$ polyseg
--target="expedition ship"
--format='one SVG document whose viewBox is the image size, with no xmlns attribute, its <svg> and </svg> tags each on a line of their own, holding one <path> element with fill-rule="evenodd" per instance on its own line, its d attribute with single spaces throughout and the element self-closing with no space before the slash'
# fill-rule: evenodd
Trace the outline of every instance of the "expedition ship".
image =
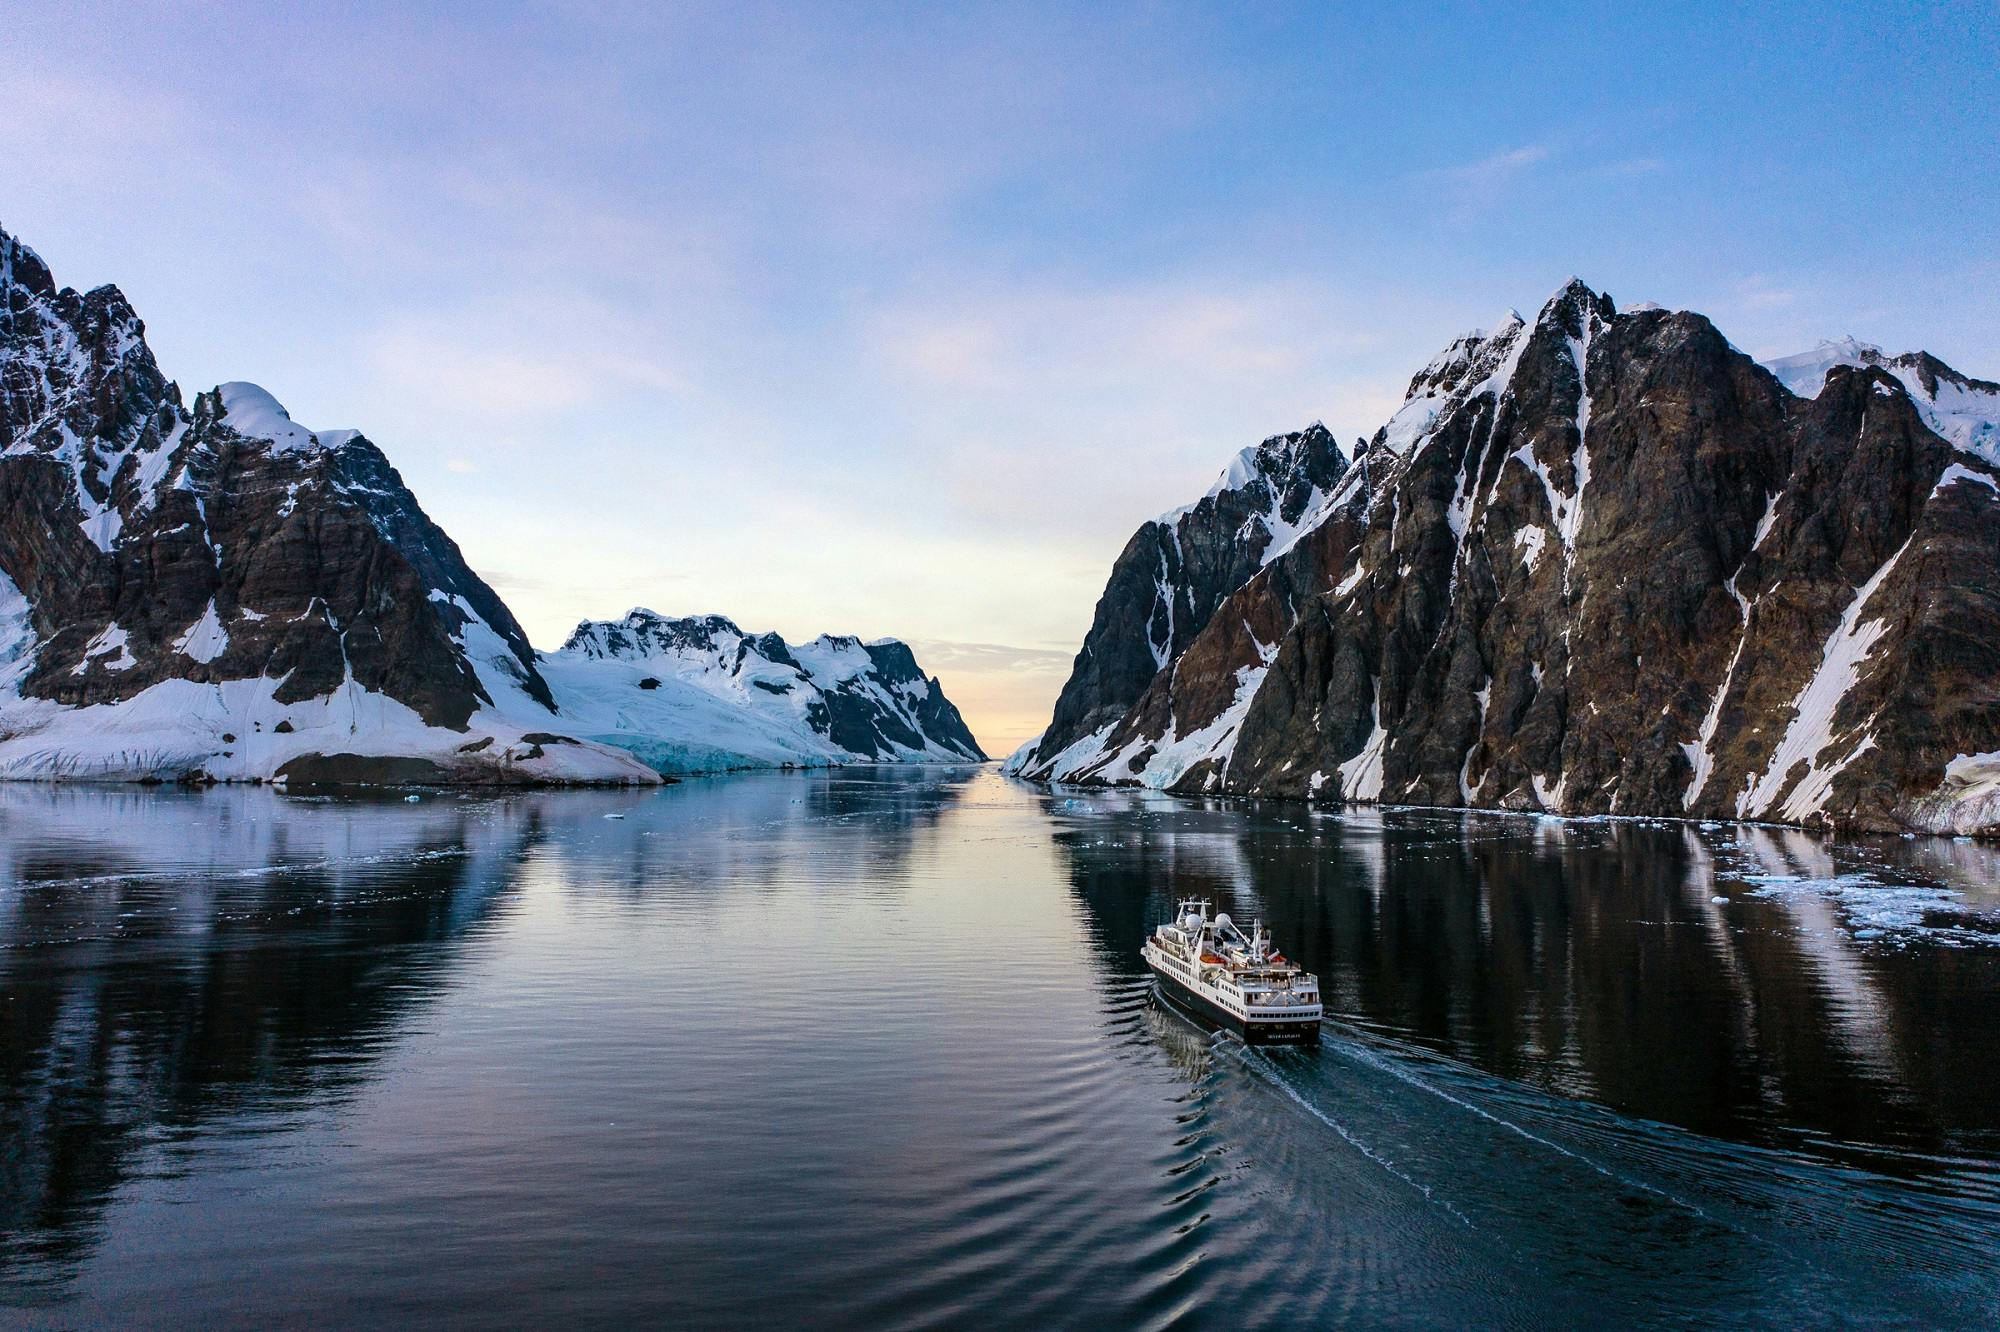
<svg viewBox="0 0 2000 1332">
<path fill-rule="evenodd" d="M 1208 902 L 1191 899 L 1181 902 L 1174 921 L 1158 926 L 1142 947 L 1142 954 L 1169 998 L 1239 1032 L 1249 1042 L 1318 1042 L 1322 1012 L 1316 977 L 1284 958 L 1272 945 L 1269 934 L 1258 921 L 1247 936 L 1223 913 L 1210 918 Z"/>
</svg>

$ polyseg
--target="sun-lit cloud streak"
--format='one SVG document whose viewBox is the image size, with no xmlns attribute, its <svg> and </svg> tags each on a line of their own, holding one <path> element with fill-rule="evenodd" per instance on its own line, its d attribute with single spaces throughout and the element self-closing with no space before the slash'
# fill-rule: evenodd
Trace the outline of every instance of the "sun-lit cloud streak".
<svg viewBox="0 0 2000 1332">
<path fill-rule="evenodd" d="M 1619 297 L 1708 310 L 1738 345 L 1778 353 L 1833 332 L 1931 349 L 1975 372 L 2000 373 L 1992 255 L 1999 251 L 1992 33 L 1941 11 L 1894 26 L 1812 10 L 1815 50 L 1757 40 L 1771 16 L 1618 13 L 1587 27 L 1516 13 L 1413 25 L 1394 15 L 1117 4 L 859 12 L 758 5 L 481 7 L 446 16 L 369 2 L 327 11 L 237 6 L 100 10 L 88 3 L 31 8 L 11 21 L 0 74 L 15 145 L 0 215 L 76 285 L 118 281 L 138 305 L 165 368 L 191 391 L 228 378 L 263 382 L 307 424 L 365 429 L 546 648 L 583 618 L 712 610 L 795 639 L 833 631 L 910 639 L 991 747 L 1040 729 L 1117 551 L 1146 517 L 1199 493 L 1236 448 L 1320 418 L 1346 443 L 1388 417 L 1413 372 L 1454 335 L 1536 302 L 1571 272 Z M 1849 68 L 1904 68 L 1905 77 L 1855 88 L 1822 78 L 1830 50 Z"/>
</svg>

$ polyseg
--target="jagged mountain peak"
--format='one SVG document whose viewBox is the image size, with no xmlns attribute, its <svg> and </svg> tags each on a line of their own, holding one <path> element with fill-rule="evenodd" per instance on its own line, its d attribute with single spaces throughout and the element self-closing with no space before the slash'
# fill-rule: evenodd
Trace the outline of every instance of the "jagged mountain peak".
<svg viewBox="0 0 2000 1332">
<path fill-rule="evenodd" d="M 729 616 L 711 612 L 698 612 L 685 615 L 671 615 L 646 607 L 634 607 L 625 616 L 623 622 L 634 625 L 674 624 L 703 626 L 712 631 L 731 632 L 742 632 Z"/>
<path fill-rule="evenodd" d="M 15 332 L 20 318 L 46 314 L 50 306 L 64 307 L 64 316 L 94 325 L 94 330 L 111 330 L 114 355 L 140 351 L 150 364 L 150 351 L 143 346 L 143 325 L 122 290 L 113 284 L 101 284 L 84 292 L 58 285 L 48 264 L 36 251 L 0 227 L 0 331 Z"/>
<path fill-rule="evenodd" d="M 1248 499 L 1253 510 L 1276 512 L 1282 521 L 1295 521 L 1310 492 L 1332 487 L 1349 461 L 1323 423 L 1316 420 L 1302 429 L 1269 436 L 1238 451 L 1201 498 L 1166 512 L 1153 521 L 1165 526 L 1176 525 L 1203 504 L 1223 496 L 1255 491 Z"/>
<path fill-rule="evenodd" d="M 739 644 L 752 639 L 729 618 L 718 614 L 699 614 L 681 617 L 668 616 L 645 607 L 635 607 L 618 621 L 581 621 L 559 651 L 597 658 L 639 659 L 735 651 Z"/>
<path fill-rule="evenodd" d="M 890 678 L 913 680 L 931 679 L 935 683 L 935 677 L 927 677 L 918 663 L 914 651 L 907 643 L 895 638 L 878 638 L 860 644 L 880 671 Z"/>
<path fill-rule="evenodd" d="M 1316 421 L 1302 429 L 1268 437 L 1240 451 L 1204 496 L 1141 525 L 1120 554 L 1051 723 L 1036 743 L 1052 754 L 1102 729 L 1139 699 L 1158 672 L 1184 650 L 1225 600 L 1321 522 L 1351 473 L 1349 459 L 1323 423 Z"/>
<path fill-rule="evenodd" d="M 38 253 L 0 226 L 0 295 L 4 295 L 17 285 L 29 293 L 47 299 L 58 294 L 51 271 Z M 4 315 L 5 303 L 0 301 L 0 316 Z"/>
<path fill-rule="evenodd" d="M 103 286 L 85 294 L 57 286 L 40 257 L 12 237 L 0 237 L 0 352 L 6 367 L 0 378 L 0 435 L 7 457 L 40 460 L 59 470 L 49 473 L 70 498 L 71 520 L 92 545 L 106 552 L 134 510 L 147 507 L 189 420 L 176 387 L 161 375 L 144 338 L 144 326 L 116 287 Z"/>
<path fill-rule="evenodd" d="M 1538 339 L 1552 355 L 1570 356 L 1580 374 L 1581 358 L 1591 339 L 1617 316 L 1610 296 L 1597 292 L 1577 278 L 1570 278 L 1550 295 L 1531 324 L 1514 311 L 1493 330 L 1475 330 L 1454 340 L 1410 380 L 1403 405 L 1369 442 L 1369 449 L 1400 457 L 1408 454 L 1455 410 L 1484 393 L 1507 393 L 1525 356 Z"/>
<path fill-rule="evenodd" d="M 1617 310 L 1609 294 L 1595 290 L 1578 278 L 1570 277 L 1543 303 L 1535 324 L 1555 326 L 1573 337 L 1584 336 L 1587 323 L 1594 316 L 1600 324 L 1615 318 Z"/>
<path fill-rule="evenodd" d="M 1455 339 L 1413 376 L 1406 389 L 1404 402 L 1408 404 L 1421 398 L 1440 399 L 1448 396 L 1467 380 L 1476 361 L 1485 356 L 1491 360 L 1487 350 L 1503 339 L 1501 346 L 1511 345 L 1511 339 L 1523 323 L 1516 319 L 1491 332 L 1483 329 L 1471 331 Z"/>
<path fill-rule="evenodd" d="M 744 632 L 732 618 L 722 614 L 711 612 L 697 612 L 684 615 L 671 615 L 646 607 L 633 607 L 619 623 L 636 628 L 657 628 L 669 626 L 711 634 L 731 634 L 741 636 Z"/>
<path fill-rule="evenodd" d="M 1492 333 L 1469 334 L 1455 341 L 1427 367 L 1421 381 L 1414 381 L 1405 403 L 1427 400 L 1437 404 L 1457 401 L 1472 395 L 1497 379 L 1504 384 L 1506 376 L 1500 373 L 1526 344 L 1531 326 L 1523 321 L 1504 324 Z M 1391 436 L 1397 436 L 1394 417 L 1387 427 Z"/>
<path fill-rule="evenodd" d="M 1282 488 L 1299 476 L 1320 481 L 1312 474 L 1325 468 L 1333 455 L 1340 455 L 1339 445 L 1322 421 L 1315 420 L 1302 429 L 1268 437 L 1252 448 L 1239 453 L 1238 458 L 1249 462 L 1252 476 L 1261 476 L 1275 488 Z"/>
</svg>

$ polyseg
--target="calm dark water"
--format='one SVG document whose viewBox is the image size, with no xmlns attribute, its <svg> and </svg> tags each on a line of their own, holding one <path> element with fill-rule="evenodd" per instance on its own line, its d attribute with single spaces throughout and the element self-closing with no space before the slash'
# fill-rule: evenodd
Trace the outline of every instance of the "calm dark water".
<svg viewBox="0 0 2000 1332">
<path fill-rule="evenodd" d="M 365 1323 L 892 1327 L 1730 1324 L 1993 1325 L 2000 1296 L 2000 852 L 1964 843 L 1904 839 L 1839 847 L 1786 832 L 1390 811 L 1333 816 L 1296 808 L 1033 791 L 979 770 L 743 776 L 638 793 L 306 801 L 255 789 L 192 793 L 0 787 L 0 1320 L 28 1325 Z M 1282 947 L 1322 973 L 1331 1021 L 1320 1050 L 1251 1050 L 1156 1005 L 1136 953 L 1143 930 L 1189 892 L 1272 924 Z"/>
</svg>

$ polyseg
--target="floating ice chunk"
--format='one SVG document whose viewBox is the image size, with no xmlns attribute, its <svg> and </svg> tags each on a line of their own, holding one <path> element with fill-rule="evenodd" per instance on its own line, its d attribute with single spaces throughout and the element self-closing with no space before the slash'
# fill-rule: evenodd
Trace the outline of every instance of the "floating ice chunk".
<svg viewBox="0 0 2000 1332">
<path fill-rule="evenodd" d="M 1944 887 L 1881 882 L 1867 873 L 1851 873 L 1829 878 L 1788 875 L 1743 875 L 1746 882 L 1757 885 L 1750 895 L 1782 902 L 1801 897 L 1815 897 L 1833 904 L 1859 939 L 1886 935 L 1916 937 L 1947 946 L 2000 946 L 2000 915 L 1974 902 L 1961 893 Z"/>
</svg>

